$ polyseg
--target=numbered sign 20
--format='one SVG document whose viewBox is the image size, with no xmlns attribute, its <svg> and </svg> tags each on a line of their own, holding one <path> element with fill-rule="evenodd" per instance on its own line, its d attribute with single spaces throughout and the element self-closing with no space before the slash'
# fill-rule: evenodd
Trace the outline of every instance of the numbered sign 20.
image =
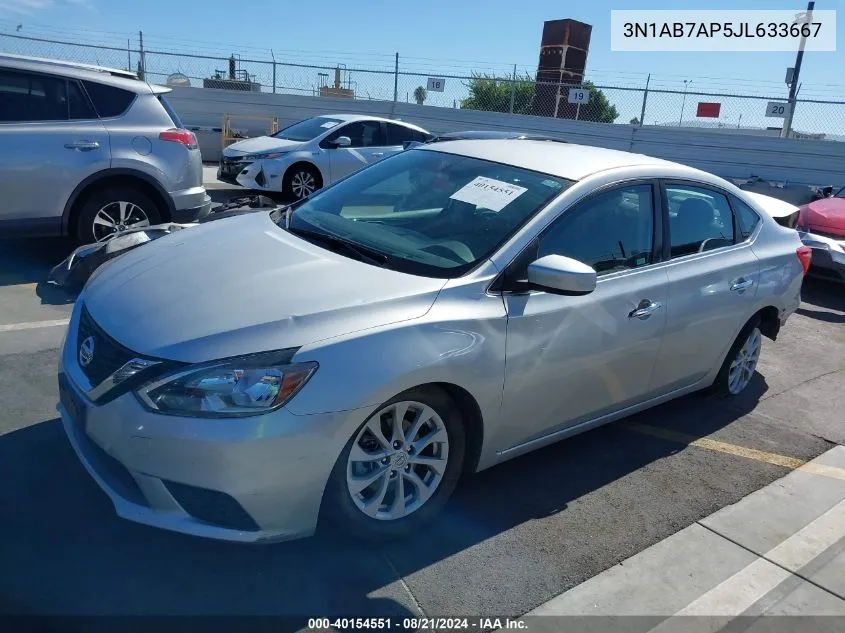
<svg viewBox="0 0 845 633">
<path fill-rule="evenodd" d="M 445 85 L 445 80 L 441 78 L 435 78 L 429 77 L 427 81 L 427 91 L 434 92 L 443 92 Z"/>
<path fill-rule="evenodd" d="M 568 95 L 568 102 L 574 104 L 587 104 L 589 101 L 589 90 L 578 88 L 570 88 Z"/>
<path fill-rule="evenodd" d="M 766 108 L 766 117 L 785 118 L 787 114 L 789 107 L 788 103 L 780 102 L 768 102 Z"/>
</svg>

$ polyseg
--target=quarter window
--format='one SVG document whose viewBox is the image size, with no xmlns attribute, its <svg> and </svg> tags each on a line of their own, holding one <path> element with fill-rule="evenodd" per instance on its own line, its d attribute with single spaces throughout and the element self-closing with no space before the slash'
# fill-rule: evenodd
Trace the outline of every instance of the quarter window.
<svg viewBox="0 0 845 633">
<path fill-rule="evenodd" d="M 652 186 L 644 184 L 615 189 L 598 195 L 565 212 L 547 231 L 540 239 L 538 257 L 554 254 L 566 256 L 580 261 L 593 267 L 599 275 L 645 266 L 653 262 L 654 212 Z"/>
<path fill-rule="evenodd" d="M 671 257 L 675 258 L 711 250 L 730 245 L 735 243 L 733 216 L 726 196 L 710 189 L 693 186 L 672 184 L 665 186 L 668 206 Z"/>
<path fill-rule="evenodd" d="M 737 219 L 738 228 L 743 240 L 748 239 L 751 235 L 760 221 L 759 215 L 745 203 L 735 197 L 731 197 L 731 205 L 736 215 Z"/>
<path fill-rule="evenodd" d="M 83 81 L 84 85 L 100 117 L 105 118 L 115 117 L 123 114 L 135 98 L 135 93 L 114 86 L 88 81 Z"/>
</svg>

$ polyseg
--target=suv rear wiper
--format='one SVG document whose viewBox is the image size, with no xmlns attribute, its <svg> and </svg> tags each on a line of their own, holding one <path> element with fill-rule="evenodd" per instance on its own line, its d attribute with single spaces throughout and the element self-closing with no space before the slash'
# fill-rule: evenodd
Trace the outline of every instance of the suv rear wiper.
<svg viewBox="0 0 845 633">
<path fill-rule="evenodd" d="M 287 227 L 289 231 L 295 234 L 321 242 L 336 252 L 340 250 L 358 260 L 378 266 L 383 266 L 388 260 L 388 256 L 376 250 L 367 248 L 334 236 L 323 233 L 290 227 Z"/>
</svg>

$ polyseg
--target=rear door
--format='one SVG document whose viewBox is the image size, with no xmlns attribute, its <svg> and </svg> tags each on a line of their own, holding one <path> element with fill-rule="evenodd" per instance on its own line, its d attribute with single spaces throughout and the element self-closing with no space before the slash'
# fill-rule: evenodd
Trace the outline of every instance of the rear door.
<svg viewBox="0 0 845 633">
<path fill-rule="evenodd" d="M 384 132 L 381 122 L 376 120 L 354 121 L 340 127 L 321 142 L 321 146 L 327 151 L 329 159 L 329 166 L 332 183 L 363 168 L 381 158 L 385 155 L 385 139 Z M 342 136 L 350 137 L 351 143 L 350 147 L 332 147 L 330 143 Z"/>
<path fill-rule="evenodd" d="M 654 386 L 664 393 L 694 384 L 719 365 L 738 332 L 752 315 L 760 277 L 760 264 L 751 247 L 750 234 L 732 211 L 727 193 L 700 183 L 680 181 L 666 181 L 661 184 L 664 204 L 668 212 L 667 271 L 669 278 L 669 292 L 667 324 L 663 345 L 655 367 Z"/>
<path fill-rule="evenodd" d="M 77 185 L 91 175 L 110 166 L 109 135 L 97 116 L 79 82 L 61 77 L 12 69 L 0 68 L 0 197 L 0 219 L 29 226 L 35 232 L 59 232 L 65 203 Z"/>
</svg>

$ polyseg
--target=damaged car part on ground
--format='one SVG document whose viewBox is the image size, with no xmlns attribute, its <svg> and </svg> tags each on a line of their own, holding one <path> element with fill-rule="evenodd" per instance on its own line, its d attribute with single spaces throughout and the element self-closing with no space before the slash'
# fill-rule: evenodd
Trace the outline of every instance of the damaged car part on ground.
<svg viewBox="0 0 845 633">
<path fill-rule="evenodd" d="M 60 411 L 64 428 L 79 458 L 125 519 L 189 534 L 245 542 L 284 540 L 311 534 L 322 520 L 361 536 L 381 538 L 407 534 L 437 515 L 463 473 L 485 469 L 556 441 L 706 387 L 734 396 L 749 386 L 760 355 L 762 335 L 773 338 L 797 307 L 811 249 L 767 214 L 762 202 L 712 174 L 644 156 L 583 146 L 525 140 L 466 140 L 430 144 L 392 156 L 282 211 L 245 213 L 154 240 L 114 260 L 90 280 L 74 307 L 59 367 Z"/>
<path fill-rule="evenodd" d="M 177 231 L 198 226 L 202 223 L 219 220 L 232 215 L 254 211 L 260 209 L 283 209 L 283 205 L 277 205 L 272 199 L 262 196 L 249 196 L 236 198 L 216 207 L 213 213 L 193 223 L 168 223 L 129 229 L 110 236 L 102 241 L 77 247 L 69 256 L 49 271 L 47 279 L 47 285 L 61 288 L 71 296 L 80 292 L 92 274 L 103 264 L 133 249 Z"/>
</svg>

